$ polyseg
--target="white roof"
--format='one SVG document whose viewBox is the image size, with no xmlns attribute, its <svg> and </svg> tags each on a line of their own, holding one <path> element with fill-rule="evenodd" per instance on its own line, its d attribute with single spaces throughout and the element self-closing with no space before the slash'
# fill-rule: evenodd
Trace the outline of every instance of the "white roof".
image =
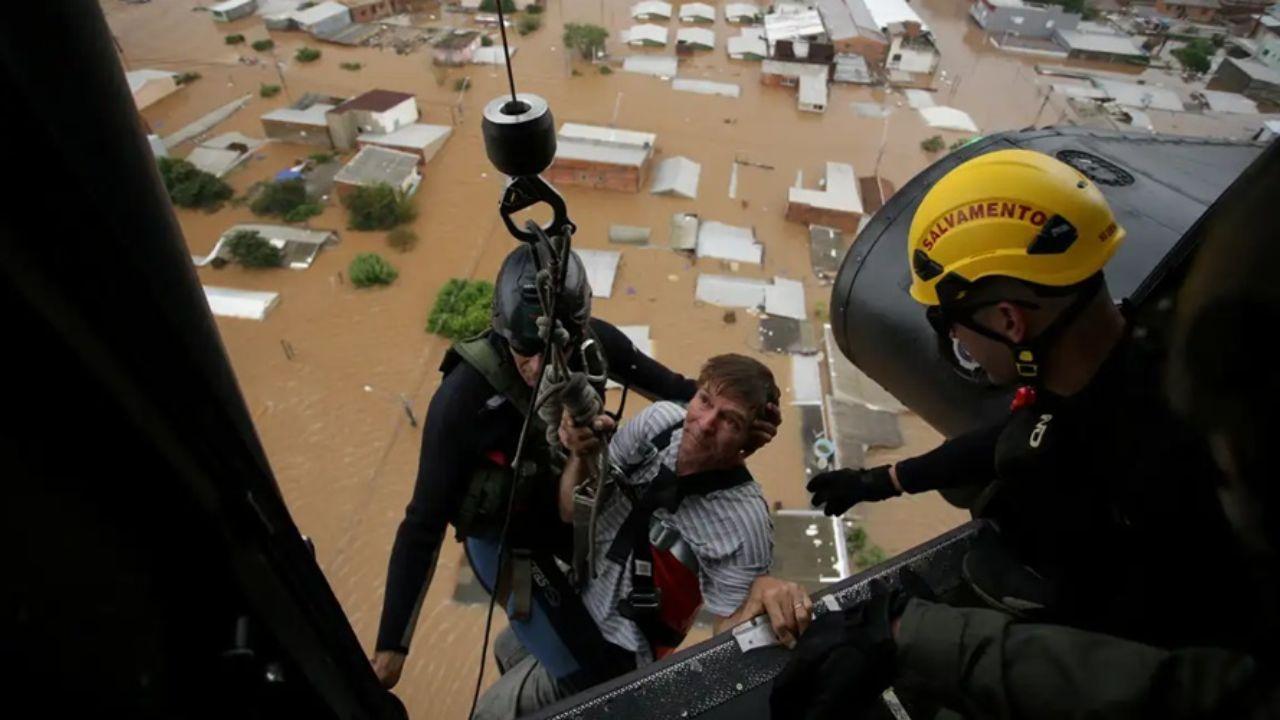
<svg viewBox="0 0 1280 720">
<path fill-rule="evenodd" d="M 825 79 L 828 71 L 829 66 L 810 63 L 792 62 L 766 59 L 763 63 L 761 72 L 765 74 L 773 74 L 798 78 L 806 76 L 811 76 Z"/>
<path fill-rule="evenodd" d="M 754 4 L 748 3 L 727 3 L 724 8 L 726 19 L 736 19 L 744 17 L 753 17 L 761 12 L 760 7 Z"/>
<path fill-rule="evenodd" d="M 257 0 L 226 0 L 208 7 L 209 12 L 224 12 L 238 8 L 255 2 Z"/>
<path fill-rule="evenodd" d="M 1130 36 L 1096 33 L 1084 33 L 1067 30 L 1057 30 L 1056 35 L 1069 50 L 1075 50 L 1125 56 L 1145 56 L 1145 54 Z"/>
<path fill-rule="evenodd" d="M 1200 92 L 1205 96 L 1211 110 L 1221 112 L 1243 114 L 1256 114 L 1258 110 L 1256 103 L 1252 100 L 1242 95 L 1236 93 L 1206 90 Z"/>
<path fill-rule="evenodd" d="M 135 93 L 152 80 L 161 79 L 176 79 L 177 73 L 167 71 L 152 69 L 138 69 L 126 73 L 126 78 L 130 88 L 131 92 Z"/>
<path fill-rule="evenodd" d="M 798 94 L 798 101 L 801 105 L 826 107 L 828 99 L 828 87 L 826 77 L 813 74 L 804 74 L 799 77 Z"/>
<path fill-rule="evenodd" d="M 819 358 L 817 354 L 809 355 L 791 354 L 791 375 L 792 405 L 821 405 L 823 396 Z"/>
<path fill-rule="evenodd" d="M 714 21 L 716 16 L 714 7 L 708 4 L 695 2 L 683 4 L 680 8 L 679 13 L 680 20 L 687 22 L 697 19 L 702 19 Z"/>
<path fill-rule="evenodd" d="M 741 36 L 729 37 L 727 44 L 727 51 L 730 57 L 739 58 L 749 54 L 762 58 L 767 57 L 767 45 L 763 38 L 756 35 L 749 35 L 744 32 Z"/>
<path fill-rule="evenodd" d="M 397 151 L 375 146 L 365 146 L 334 176 L 334 181 L 362 186 L 385 183 L 398 188 L 408 178 L 416 174 L 419 155 Z"/>
<path fill-rule="evenodd" d="M 275 292 L 251 291 L 204 285 L 203 289 L 211 311 L 214 315 L 255 320 L 263 320 L 267 313 L 279 302 L 279 294 Z"/>
<path fill-rule="evenodd" d="M 709 49 L 714 48 L 715 42 L 715 34 L 712 30 L 704 28 L 682 28 L 677 31 L 677 43 L 682 43 L 688 45 L 693 45 Z"/>
<path fill-rule="evenodd" d="M 338 2 L 327 1 L 302 10 L 293 11 L 292 16 L 295 21 L 304 26 L 316 23 L 337 15 L 349 15 L 348 7 Z"/>
<path fill-rule="evenodd" d="M 359 141 L 421 150 L 427 148 L 448 138 L 452 132 L 452 128 L 447 126 L 413 123 L 401 127 L 389 133 L 363 133 L 358 136 Z"/>
<path fill-rule="evenodd" d="M 593 297 L 606 299 L 611 297 L 619 263 L 621 258 L 621 253 L 617 251 L 611 251 L 584 249 L 575 248 L 574 251 L 583 262 Z"/>
<path fill-rule="evenodd" d="M 801 187 L 794 187 L 789 189 L 789 201 L 814 207 L 842 212 L 864 213 L 854 169 L 851 164 L 827 162 L 825 186 L 823 190 L 812 190 Z"/>
<path fill-rule="evenodd" d="M 764 304 L 765 290 L 769 285 L 768 281 L 759 279 L 707 274 L 700 274 L 696 280 L 695 299 L 704 302 L 727 307 L 758 307 Z"/>
<path fill-rule="evenodd" d="M 669 194 L 691 199 L 696 199 L 701 168 L 699 164 L 683 156 L 677 156 L 662 160 L 656 165 L 651 190 L 651 194 Z"/>
<path fill-rule="evenodd" d="M 979 131 L 976 125 L 968 114 L 958 109 L 945 106 L 933 106 L 935 107 L 922 108 L 918 111 L 929 126 L 934 128 L 975 133 Z"/>
<path fill-rule="evenodd" d="M 304 110 L 297 110 L 290 108 L 282 108 L 260 116 L 262 120 L 267 120 L 327 127 L 326 113 L 337 106 L 321 103 L 316 103 Z"/>
<path fill-rule="evenodd" d="M 781 14 L 777 13 L 766 15 L 764 20 L 765 36 L 771 44 L 780 40 L 789 40 L 825 34 L 825 27 L 817 10 L 808 10 L 803 12 Z"/>
<path fill-rule="evenodd" d="M 636 55 L 624 58 L 623 71 L 666 78 L 675 76 L 678 68 L 678 60 L 672 56 Z"/>
<path fill-rule="evenodd" d="M 560 158 L 638 167 L 644 164 L 650 155 L 656 139 L 656 134 L 571 123 L 564 123 L 561 128 L 557 141 L 556 157 Z"/>
<path fill-rule="evenodd" d="M 630 13 L 633 18 L 645 16 L 658 16 L 670 18 L 672 13 L 672 4 L 658 0 L 645 0 L 632 5 Z"/>
<path fill-rule="evenodd" d="M 739 85 L 731 83 L 724 83 L 698 79 L 676 78 L 672 82 L 672 88 L 677 91 L 692 92 L 701 94 L 718 95 L 735 98 L 740 97 L 741 89 Z"/>
<path fill-rule="evenodd" d="M 665 45 L 668 41 L 668 29 L 652 24 L 640 24 L 631 27 L 623 32 L 623 41 L 629 44 L 651 43 Z"/>
<path fill-rule="evenodd" d="M 244 161 L 267 141 L 249 137 L 237 132 L 229 132 L 207 140 L 192 150 L 185 160 L 200 169 L 220 177 Z M 247 146 L 243 152 L 231 148 L 232 144 Z"/>
<path fill-rule="evenodd" d="M 807 319 L 807 315 L 804 290 L 804 284 L 800 281 L 779 277 L 775 277 L 772 285 L 766 288 L 765 295 L 765 310 L 768 314 L 777 316 L 803 320 Z"/>
<path fill-rule="evenodd" d="M 725 260 L 761 264 L 763 257 L 763 246 L 756 242 L 753 229 L 733 226 L 714 221 L 709 221 L 701 224 L 699 228 L 696 253 L 698 257 L 711 257 Z"/>
<path fill-rule="evenodd" d="M 918 89 L 905 89 L 905 93 L 909 106 L 913 109 L 920 109 L 934 106 L 933 94 L 927 91 Z"/>
<path fill-rule="evenodd" d="M 919 24 L 922 29 L 927 31 L 928 27 L 911 6 L 904 0 L 861 0 L 870 14 L 874 23 L 882 30 L 893 24 L 912 22 Z"/>
<path fill-rule="evenodd" d="M 238 232 L 245 231 L 257 232 L 263 239 L 270 241 L 287 242 L 321 245 L 337 238 L 333 230 L 315 230 L 280 224 L 242 223 L 231 226 L 220 236 L 220 240 L 225 239 Z"/>
<path fill-rule="evenodd" d="M 691 213 L 674 213 L 670 225 L 670 248 L 677 250 L 695 250 L 697 242 L 697 232 L 699 224 L 698 215 Z"/>
<path fill-rule="evenodd" d="M 483 64 L 504 65 L 503 53 L 500 45 L 495 45 L 487 47 L 482 46 L 474 50 L 471 61 L 474 64 Z M 512 57 L 517 53 L 518 47 L 510 47 L 509 57 Z"/>
<path fill-rule="evenodd" d="M 1140 84 L 1109 80 L 1095 79 L 1096 84 L 1120 105 L 1145 109 L 1154 109 L 1172 111 L 1184 111 L 1182 98 L 1174 91 L 1148 84 Z"/>
</svg>

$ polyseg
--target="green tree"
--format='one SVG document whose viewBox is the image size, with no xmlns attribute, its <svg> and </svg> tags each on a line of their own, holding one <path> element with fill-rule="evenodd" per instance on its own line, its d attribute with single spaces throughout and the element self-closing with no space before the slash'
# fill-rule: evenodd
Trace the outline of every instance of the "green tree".
<svg viewBox="0 0 1280 720">
<path fill-rule="evenodd" d="M 261 52 L 270 50 L 274 48 L 274 41 L 270 39 L 263 39 L 252 42 L 251 46 L 253 50 Z"/>
<path fill-rule="evenodd" d="M 303 63 L 310 63 L 320 58 L 322 54 L 320 50 L 305 46 L 298 49 L 294 56 L 296 61 Z"/>
<path fill-rule="evenodd" d="M 607 65 L 601 65 L 599 68 L 599 74 L 604 75 L 609 75 L 613 74 L 612 68 Z"/>
<path fill-rule="evenodd" d="M 539 15 L 543 13 L 545 9 L 542 5 L 536 4 L 532 4 L 526 7 L 525 12 L 532 15 Z"/>
<path fill-rule="evenodd" d="M 335 153 L 323 152 L 317 152 L 309 155 L 309 159 L 318 165 L 325 164 L 331 162 L 335 159 Z"/>
<path fill-rule="evenodd" d="M 401 226 L 390 231 L 387 236 L 387 241 L 388 245 L 402 253 L 407 252 L 415 247 L 418 241 L 418 236 L 411 228 Z"/>
<path fill-rule="evenodd" d="M 174 204 L 186 208 L 198 208 L 213 210 L 232 197 L 233 192 L 230 186 L 212 174 L 200 170 L 185 160 L 170 158 L 159 158 L 159 167 L 163 182 Z"/>
<path fill-rule="evenodd" d="M 258 232 L 250 230 L 239 230 L 226 239 L 226 247 L 235 260 L 246 267 L 254 268 L 277 267 L 281 266 L 283 262 L 283 252 L 264 239 Z"/>
<path fill-rule="evenodd" d="M 260 96 L 264 98 L 270 98 L 276 96 L 281 90 L 281 85 L 267 84 L 260 84 Z"/>
<path fill-rule="evenodd" d="M 563 42 L 566 47 L 576 49 L 583 59 L 591 60 L 603 49 L 609 33 L 605 28 L 591 24 L 566 23 L 564 31 Z"/>
<path fill-rule="evenodd" d="M 490 47 L 494 45 L 494 41 L 492 37 L 488 35 L 481 36 L 481 43 L 482 47 Z"/>
<path fill-rule="evenodd" d="M 352 229 L 363 230 L 388 230 L 413 219 L 416 213 L 409 199 L 385 183 L 369 187 L 357 187 L 343 199 L 343 203 L 349 211 L 349 225 Z"/>
<path fill-rule="evenodd" d="M 257 195 L 250 204 L 251 211 L 258 215 L 285 216 L 296 208 L 309 202 L 304 181 L 299 178 L 276 182 L 266 182 L 260 189 Z"/>
<path fill-rule="evenodd" d="M 225 44 L 230 45 L 235 45 L 245 43 L 245 38 L 243 34 L 233 34 L 225 36 Z"/>
<path fill-rule="evenodd" d="M 482 0 L 479 6 L 480 12 L 492 13 L 496 12 L 498 7 L 496 0 Z M 518 11 L 513 0 L 502 0 L 502 10 L 504 14 L 511 14 Z"/>
<path fill-rule="evenodd" d="M 348 275 L 354 285 L 359 288 L 369 287 L 375 285 L 388 285 L 397 278 L 398 272 L 386 260 L 376 253 L 359 253 L 350 264 L 348 270 Z"/>
<path fill-rule="evenodd" d="M 317 216 L 323 212 L 323 207 L 317 203 L 307 202 L 295 207 L 284 214 L 283 218 L 286 222 L 293 223 L 303 222 L 311 217 Z"/>
<path fill-rule="evenodd" d="M 339 66 L 341 69 L 349 71 L 357 71 L 361 70 L 363 66 L 362 63 L 356 62 L 342 62 Z"/>
<path fill-rule="evenodd" d="M 963 138 L 955 141 L 948 147 L 949 151 L 954 151 L 959 149 L 965 146 L 974 140 L 974 138 Z"/>
<path fill-rule="evenodd" d="M 468 338 L 478 334 L 489 326 L 494 285 L 488 281 L 456 279 L 448 280 L 440 291 L 429 315 L 426 330 L 455 341 Z"/>
<path fill-rule="evenodd" d="M 533 32 L 540 28 L 542 23 L 541 18 L 535 15 L 525 15 L 518 20 L 517 27 L 518 33 L 523 36 Z"/>
<path fill-rule="evenodd" d="M 946 148 L 945 140 L 939 135 L 935 135 L 921 142 L 921 148 L 928 153 L 936 153 Z"/>
<path fill-rule="evenodd" d="M 1200 74 L 1208 72 L 1211 66 L 1211 52 L 1207 53 L 1196 43 L 1205 42 L 1197 40 L 1181 48 L 1175 49 L 1171 53 L 1187 70 Z"/>
<path fill-rule="evenodd" d="M 175 82 L 178 86 L 189 84 L 201 78 L 201 74 L 193 71 L 179 73 L 175 78 Z"/>
</svg>

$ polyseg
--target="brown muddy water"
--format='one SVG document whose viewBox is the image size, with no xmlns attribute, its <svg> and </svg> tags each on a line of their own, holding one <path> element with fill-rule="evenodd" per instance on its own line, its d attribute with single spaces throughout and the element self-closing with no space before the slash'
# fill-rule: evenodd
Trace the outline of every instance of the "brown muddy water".
<svg viewBox="0 0 1280 720">
<path fill-rule="evenodd" d="M 409 425 L 396 397 L 405 393 L 420 419 L 438 382 L 445 341 L 424 331 L 427 312 L 441 284 L 453 277 L 491 278 L 513 241 L 502 229 L 495 211 L 503 180 L 486 159 L 478 124 L 483 104 L 506 90 L 500 67 L 431 68 L 428 52 L 408 54 L 323 44 L 297 33 L 272 33 L 274 54 L 224 44 L 223 35 L 242 32 L 250 42 L 269 36 L 256 16 L 218 26 L 190 0 L 163 0 L 140 6 L 101 0 L 128 67 L 199 71 L 204 77 L 142 113 L 153 130 L 164 136 L 244 93 L 253 100 L 209 134 L 235 130 L 260 138 L 259 116 L 309 91 L 348 96 L 376 87 L 416 93 L 424 122 L 455 125 L 454 135 L 427 168 L 417 195 L 416 248 L 402 255 L 388 248 L 383 234 L 345 231 L 345 213 L 332 202 L 310 226 L 341 229 L 342 241 L 304 271 L 199 270 L 204 283 L 281 293 L 281 305 L 263 322 L 218 318 L 219 328 L 281 489 L 300 528 L 314 539 L 322 568 L 366 649 L 371 649 L 378 620 L 388 553 L 414 481 L 420 437 Z M 936 133 L 950 143 L 966 134 L 930 130 L 897 93 L 833 84 L 827 114 L 798 112 L 794 89 L 760 86 L 758 64 L 727 60 L 724 46 L 739 30 L 717 20 L 717 49 L 681 60 L 680 75 L 741 84 L 742 96 L 735 99 L 676 92 L 657 78 L 617 72 L 608 76 L 567 56 L 559 41 L 564 22 L 603 23 L 615 34 L 632 23 L 624 0 L 552 0 L 541 29 L 524 38 L 513 34 L 517 87 L 547 97 L 557 119 L 657 132 L 657 158 L 684 154 L 703 165 L 697 201 L 561 187 L 579 229 L 577 246 L 606 249 L 609 224 L 649 226 L 662 244 L 672 212 L 693 211 L 705 218 L 753 228 L 766 247 L 764 267 L 742 266 L 737 275 L 803 279 L 811 314 L 825 310 L 829 293 L 809 272 L 806 227 L 783 220 L 787 190 L 801 170 L 812 188 L 827 160 L 852 163 L 860 175 L 871 174 L 885 141 L 878 171 L 899 187 L 932 160 L 918 144 Z M 787 357 L 758 353 L 754 319 L 739 311 L 736 324 L 725 324 L 723 309 L 693 302 L 697 272 L 730 272 L 717 261 L 694 261 L 660 248 L 611 247 L 624 252 L 612 299 L 596 301 L 596 314 L 618 324 L 650 324 L 657 358 L 688 375 L 713 353 L 750 352 L 770 366 L 784 387 L 791 376 Z M 1045 82 L 1034 74 L 1035 59 L 1000 53 L 967 18 L 963 0 L 919 0 L 914 5 L 939 37 L 946 80 L 937 90 L 937 101 L 967 110 L 984 132 L 1055 122 L 1070 111 L 1054 101 L 1040 111 Z M 450 601 L 462 553 L 451 541 L 442 554 L 437 577 L 424 606 L 399 693 L 413 717 L 460 718 L 466 713 L 479 657 L 483 611 Z M 862 511 L 872 540 L 890 552 L 901 551 L 966 519 L 934 495 L 896 500 Z M 787 405 L 780 437 L 749 462 L 770 500 L 786 507 L 805 507 L 799 413 Z M 247 208 L 229 206 L 213 214 L 177 210 L 191 252 L 205 255 L 228 225 L 253 219 Z M 387 289 L 357 290 L 339 280 L 355 253 L 380 251 L 400 270 L 399 279 Z M 239 193 L 314 150 L 276 143 L 226 178 Z M 889 460 L 932 448 L 940 438 L 920 420 L 908 415 L 902 423 L 908 447 L 869 460 Z M 425 3 L 413 17 L 417 24 L 466 26 L 467 19 Z M 850 102 L 885 103 L 893 110 L 887 121 L 854 114 Z M 740 167 L 736 200 L 727 195 L 735 156 L 775 168 Z M 318 46 L 324 57 L 305 66 L 291 59 L 300 45 Z M 282 84 L 288 91 L 268 100 L 256 95 L 261 83 Z M 459 77 L 470 77 L 471 89 L 459 95 L 452 86 Z M 618 60 L 633 50 L 611 42 L 610 50 Z M 338 68 L 350 60 L 364 65 L 357 73 Z M 297 357 L 286 359 L 280 341 L 291 343 Z"/>
</svg>

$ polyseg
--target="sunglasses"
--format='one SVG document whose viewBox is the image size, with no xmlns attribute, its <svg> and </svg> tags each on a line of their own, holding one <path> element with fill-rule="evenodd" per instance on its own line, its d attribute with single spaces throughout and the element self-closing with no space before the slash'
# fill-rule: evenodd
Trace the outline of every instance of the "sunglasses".
<svg viewBox="0 0 1280 720">
<path fill-rule="evenodd" d="M 978 324 L 973 318 L 980 310 L 1006 302 L 1010 304 L 1028 309 L 1039 309 L 1040 305 L 1026 301 L 1010 299 L 985 302 L 966 305 L 937 305 L 926 307 L 926 319 L 935 333 L 941 336 L 949 336 L 953 327 L 959 325 L 972 329 L 980 334 L 987 335 L 992 334 L 990 330 Z"/>
</svg>

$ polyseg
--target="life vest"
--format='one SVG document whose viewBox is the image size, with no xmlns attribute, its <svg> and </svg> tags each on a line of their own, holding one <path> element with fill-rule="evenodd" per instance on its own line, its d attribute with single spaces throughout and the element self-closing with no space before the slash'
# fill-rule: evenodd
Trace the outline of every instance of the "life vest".
<svg viewBox="0 0 1280 720">
<path fill-rule="evenodd" d="M 738 486 L 753 481 L 750 473 L 742 466 L 703 472 L 677 478 L 674 472 L 659 461 L 658 475 L 639 493 L 622 482 L 619 486 L 632 502 L 632 508 L 609 548 L 606 559 L 624 566 L 629 562 L 632 585 L 629 595 L 618 602 L 619 613 L 637 624 L 648 641 L 655 659 L 669 655 L 683 642 L 702 604 L 698 560 L 688 543 L 674 530 L 653 516 L 659 507 L 673 514 L 684 499 Z M 656 454 L 669 446 L 674 431 L 682 426 L 682 421 L 657 434 L 651 443 Z"/>
</svg>

